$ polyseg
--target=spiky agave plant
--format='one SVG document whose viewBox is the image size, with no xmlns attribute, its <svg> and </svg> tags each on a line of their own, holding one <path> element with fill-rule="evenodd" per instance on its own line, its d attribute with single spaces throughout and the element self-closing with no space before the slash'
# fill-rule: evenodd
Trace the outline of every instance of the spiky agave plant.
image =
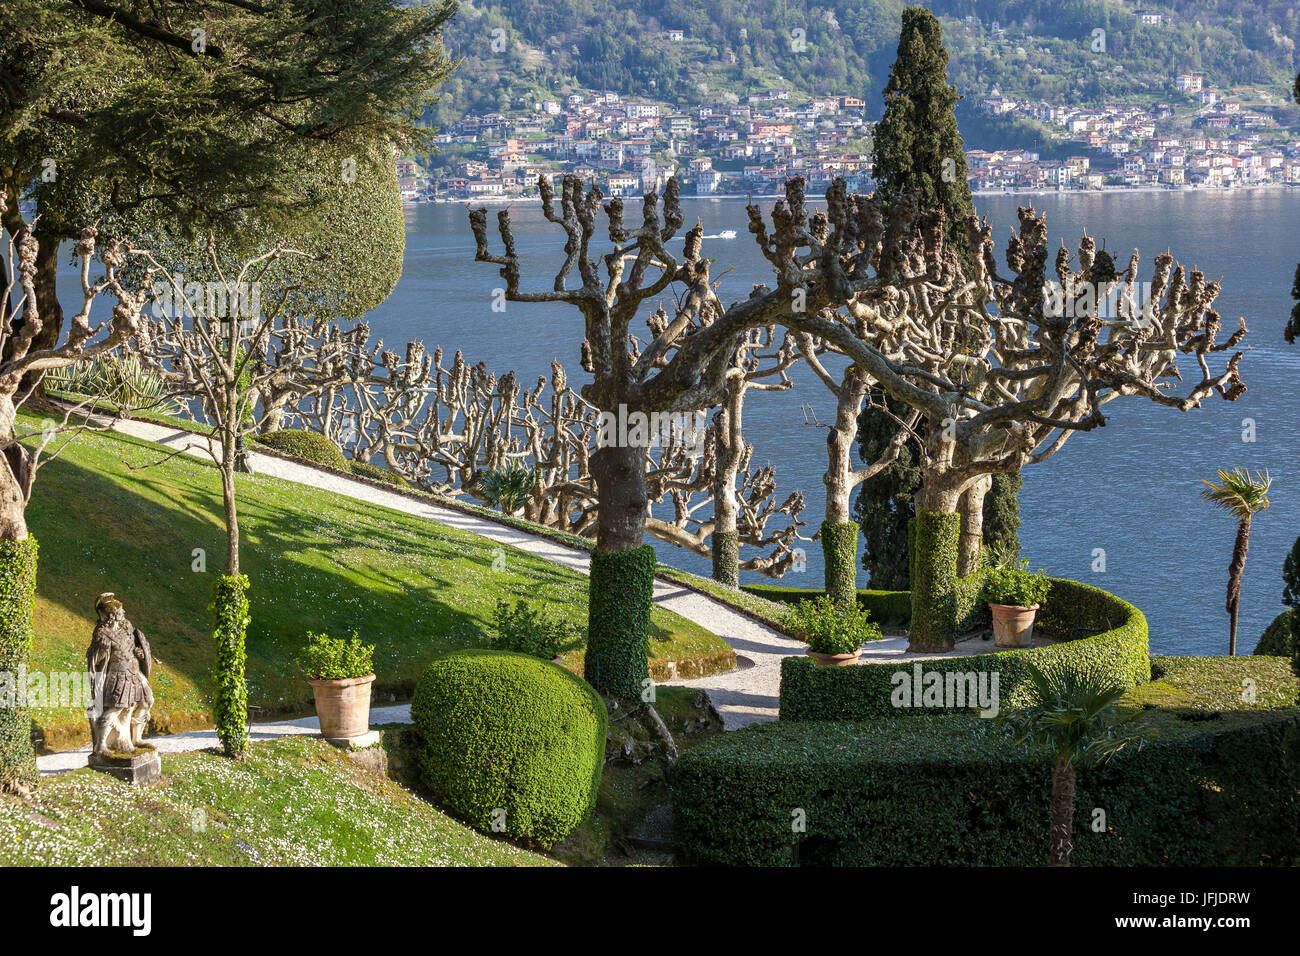
<svg viewBox="0 0 1300 956">
<path fill-rule="evenodd" d="M 1230 631 L 1229 654 L 1235 656 L 1236 650 L 1240 593 L 1248 549 L 1253 516 L 1268 509 L 1270 505 L 1268 494 L 1272 480 L 1267 472 L 1251 474 L 1244 468 L 1237 468 L 1230 472 L 1219 469 L 1217 484 L 1208 480 L 1202 480 L 1207 487 L 1202 492 L 1202 498 L 1225 511 L 1238 520 L 1238 529 L 1230 566 L 1225 608 L 1230 616 Z"/>
<path fill-rule="evenodd" d="M 124 418 L 130 418 L 133 411 L 152 411 L 163 414 L 179 414 L 183 409 L 181 403 L 166 395 L 163 382 L 134 355 L 107 355 L 71 366 L 47 371 L 44 380 L 47 388 L 98 398 L 111 403 Z"/>
<path fill-rule="evenodd" d="M 1029 708 L 1003 712 L 997 719 L 1009 728 L 1017 742 L 1045 746 L 1053 760 L 1049 866 L 1070 866 L 1077 768 L 1099 766 L 1128 745 L 1142 746 L 1143 734 L 1126 729 L 1131 718 L 1122 715 L 1114 705 L 1125 691 L 1105 669 L 1090 663 L 1069 661 L 1045 668 L 1032 663 L 1027 666 L 1040 702 Z"/>
<path fill-rule="evenodd" d="M 512 462 L 504 467 L 487 471 L 479 479 L 478 486 L 481 497 L 490 505 L 499 507 L 503 513 L 512 514 L 522 509 L 539 480 L 538 471 L 526 467 L 516 462 Z"/>
</svg>

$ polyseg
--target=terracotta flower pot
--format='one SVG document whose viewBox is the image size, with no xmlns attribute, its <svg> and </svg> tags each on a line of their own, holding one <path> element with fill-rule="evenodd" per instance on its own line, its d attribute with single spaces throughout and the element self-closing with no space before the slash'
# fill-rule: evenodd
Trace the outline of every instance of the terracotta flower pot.
<svg viewBox="0 0 1300 956">
<path fill-rule="evenodd" d="M 363 677 L 335 680 L 309 679 L 309 684 L 313 687 L 316 709 L 320 722 L 322 737 L 340 739 L 362 736 L 368 732 L 372 685 L 376 675 L 372 673 Z"/>
<path fill-rule="evenodd" d="M 1005 605 L 989 602 L 992 614 L 995 646 L 1009 648 L 1026 648 L 1031 646 L 1034 620 L 1040 605 L 1036 604 L 1028 607 Z"/>
<path fill-rule="evenodd" d="M 807 649 L 806 654 L 813 658 L 817 666 L 850 666 L 855 664 L 860 656 L 861 648 L 850 653 L 838 654 L 827 654 Z"/>
</svg>

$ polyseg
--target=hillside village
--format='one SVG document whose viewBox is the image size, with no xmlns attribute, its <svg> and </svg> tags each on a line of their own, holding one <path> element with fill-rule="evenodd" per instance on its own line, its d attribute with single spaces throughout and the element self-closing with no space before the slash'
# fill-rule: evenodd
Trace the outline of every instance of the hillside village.
<svg viewBox="0 0 1300 956">
<path fill-rule="evenodd" d="M 684 111 L 646 99 L 625 99 L 615 92 L 582 92 L 520 105 L 518 109 L 467 116 L 435 137 L 439 152 L 428 169 L 409 158 L 398 163 L 404 201 L 500 200 L 535 195 L 538 174 L 572 173 L 599 183 L 609 196 L 636 196 L 659 187 L 675 172 L 689 195 L 772 195 L 790 175 L 803 175 L 815 189 L 842 175 L 855 190 L 870 184 L 872 122 L 866 118 L 866 101 L 852 96 L 800 98 L 788 88 L 776 87 L 733 102 L 722 100 Z M 1229 187 L 1300 183 L 1300 133 L 1279 127 L 1267 107 L 1282 100 L 1257 89 L 1225 91 L 1208 87 L 1199 73 L 1177 76 L 1178 101 L 1085 108 L 1037 103 L 993 92 L 976 102 L 986 114 L 1035 121 L 1060 143 L 1079 145 L 1079 153 L 1052 160 L 1026 149 L 968 150 L 966 156 L 972 188 L 979 190 Z"/>
</svg>

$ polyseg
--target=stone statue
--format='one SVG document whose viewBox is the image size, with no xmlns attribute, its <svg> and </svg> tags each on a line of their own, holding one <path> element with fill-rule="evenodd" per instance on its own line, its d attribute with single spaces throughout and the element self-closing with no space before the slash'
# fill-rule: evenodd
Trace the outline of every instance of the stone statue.
<svg viewBox="0 0 1300 956">
<path fill-rule="evenodd" d="M 140 749 L 154 699 L 149 680 L 152 664 L 150 647 L 143 633 L 126 618 L 123 606 L 112 593 L 102 593 L 96 601 L 97 622 L 86 657 L 95 704 L 87 710 L 92 733 L 92 754 L 100 756 L 133 752 Z"/>
</svg>

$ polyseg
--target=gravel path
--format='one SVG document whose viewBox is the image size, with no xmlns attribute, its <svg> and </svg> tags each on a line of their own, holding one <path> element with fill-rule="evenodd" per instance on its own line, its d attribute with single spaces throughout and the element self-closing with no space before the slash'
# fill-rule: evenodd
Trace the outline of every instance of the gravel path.
<svg viewBox="0 0 1300 956">
<path fill-rule="evenodd" d="M 708 677 L 666 682 L 671 684 L 706 689 L 729 731 L 757 721 L 777 719 L 780 659 L 803 652 L 803 645 L 688 587 L 656 579 L 654 602 L 722 637 L 736 650 L 742 666 L 734 671 Z M 251 451 L 248 457 L 255 473 L 301 483 L 468 531 L 507 546 L 517 548 L 583 573 L 588 571 L 589 555 L 583 551 L 480 517 L 420 500 L 301 463 Z M 127 420 L 114 422 L 112 430 L 208 459 L 206 441 L 188 432 L 148 422 Z M 217 745 L 214 730 L 148 738 L 163 754 L 198 750 Z M 255 739 L 319 731 L 314 718 L 249 726 Z M 86 765 L 87 749 L 38 757 L 41 772 L 58 772 Z M 409 706 L 374 709 L 374 723 L 409 721 Z M 384 716 L 388 711 L 401 712 L 398 717 Z"/>
</svg>

